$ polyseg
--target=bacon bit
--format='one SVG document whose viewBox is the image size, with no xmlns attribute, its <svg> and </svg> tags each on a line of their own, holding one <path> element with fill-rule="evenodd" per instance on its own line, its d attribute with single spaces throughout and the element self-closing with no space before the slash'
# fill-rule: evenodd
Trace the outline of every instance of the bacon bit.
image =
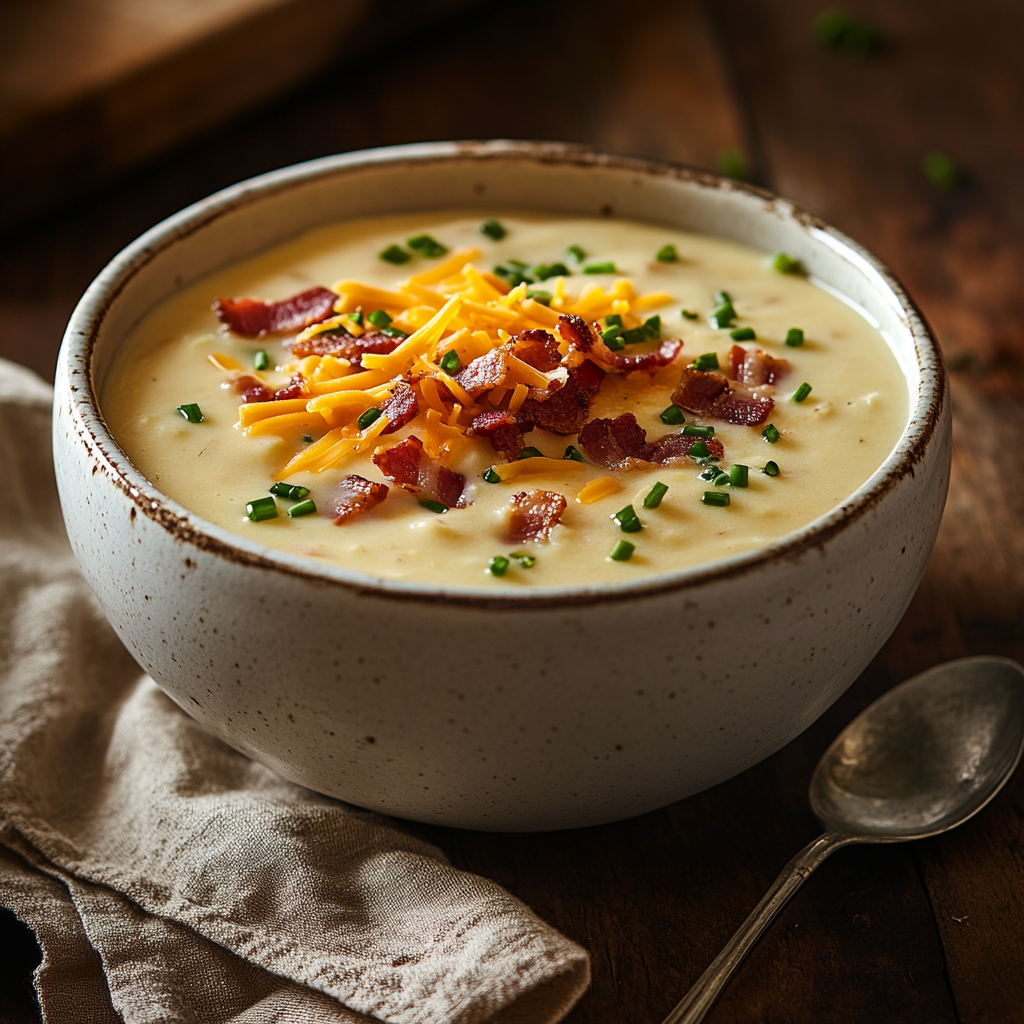
<svg viewBox="0 0 1024 1024">
<path fill-rule="evenodd" d="M 683 345 L 681 340 L 664 341 L 657 350 L 637 355 L 624 356 L 609 349 L 597 331 L 579 316 L 572 314 L 562 314 L 559 318 L 558 330 L 563 339 L 569 344 L 571 354 L 576 353 L 576 359 L 570 358 L 570 363 L 578 363 L 580 354 L 588 356 L 604 369 L 612 372 L 625 373 L 637 371 L 652 373 L 669 364 L 677 357 Z"/>
<path fill-rule="evenodd" d="M 513 340 L 513 354 L 527 364 L 542 372 L 549 372 L 557 368 L 562 360 L 555 337 L 546 330 L 532 329 L 516 335 Z"/>
<path fill-rule="evenodd" d="M 383 402 L 381 406 L 381 412 L 388 417 L 388 425 L 381 430 L 382 435 L 392 433 L 400 429 L 416 418 L 419 412 L 418 400 L 409 385 L 404 383 L 398 383 L 392 391 L 391 397 Z"/>
<path fill-rule="evenodd" d="M 561 516 L 567 506 L 567 498 L 556 492 L 537 489 L 526 492 L 518 492 L 510 498 L 509 531 L 509 539 L 511 543 L 516 544 L 534 540 L 548 540 L 554 527 L 559 524 Z"/>
<path fill-rule="evenodd" d="M 495 387 L 504 381 L 508 372 L 509 346 L 501 346 L 473 360 L 453 378 L 462 388 L 475 398 L 484 391 Z"/>
<path fill-rule="evenodd" d="M 274 400 L 285 400 L 303 397 L 303 387 L 304 379 L 300 373 L 296 373 L 284 387 L 276 391 L 274 395 Z"/>
<path fill-rule="evenodd" d="M 673 403 L 689 411 L 735 424 L 752 426 L 764 424 L 774 406 L 774 401 L 769 397 L 757 394 L 744 384 L 734 382 L 730 387 L 730 381 L 722 374 L 698 371 L 686 366 L 682 372 L 679 384 L 670 396 Z"/>
<path fill-rule="evenodd" d="M 518 419 L 524 430 L 528 431 L 536 426 L 557 434 L 566 435 L 579 433 L 586 421 L 592 399 L 599 389 L 605 375 L 604 371 L 589 359 L 584 359 L 579 365 L 570 369 L 567 381 L 559 389 L 550 391 L 548 397 L 530 397 L 523 402 L 518 411 Z"/>
<path fill-rule="evenodd" d="M 613 469 L 645 468 L 650 465 L 664 465 L 686 458 L 694 444 L 703 440 L 710 454 L 720 459 L 725 454 L 721 442 L 716 439 L 705 439 L 679 434 L 664 435 L 652 442 L 647 442 L 646 432 L 637 422 L 633 413 L 625 413 L 614 419 L 600 418 L 589 422 L 580 432 L 578 442 L 586 454 L 597 463 Z"/>
<path fill-rule="evenodd" d="M 241 395 L 244 403 L 265 402 L 274 400 L 275 395 L 258 380 L 248 374 L 235 378 L 232 385 L 235 391 Z"/>
<path fill-rule="evenodd" d="M 767 384 L 773 384 L 789 370 L 788 360 L 771 356 L 759 349 L 747 350 L 735 344 L 729 352 L 729 374 L 732 379 L 750 386 L 759 386 Z"/>
<path fill-rule="evenodd" d="M 356 337 L 346 332 L 342 333 L 327 331 L 292 345 L 291 352 L 296 358 L 304 358 L 310 355 L 326 355 L 339 356 L 350 361 L 354 367 L 362 367 L 362 357 L 366 354 L 390 354 L 401 342 L 401 338 L 394 338 L 379 332 L 372 332 Z"/>
<path fill-rule="evenodd" d="M 329 503 L 331 514 L 335 516 L 335 525 L 340 525 L 356 514 L 368 511 L 383 502 L 388 495 L 389 489 L 386 484 L 371 482 L 358 475 L 349 475 L 342 479 Z"/>
<path fill-rule="evenodd" d="M 473 419 L 467 431 L 467 437 L 488 437 L 495 451 L 503 455 L 511 462 L 519 458 L 524 446 L 523 430 L 516 416 L 508 412 L 495 410 L 482 412 Z"/>
<path fill-rule="evenodd" d="M 254 339 L 265 334 L 298 331 L 326 319 L 333 314 L 333 308 L 338 296 L 326 288 L 314 287 L 282 301 L 269 303 L 254 298 L 218 298 L 213 304 L 213 309 L 218 318 L 233 332 Z"/>
<path fill-rule="evenodd" d="M 396 444 L 373 454 L 373 461 L 390 480 L 419 497 L 437 500 L 450 508 L 463 507 L 467 504 L 464 493 L 465 480 L 463 476 L 425 456 L 422 442 L 414 434 Z"/>
</svg>

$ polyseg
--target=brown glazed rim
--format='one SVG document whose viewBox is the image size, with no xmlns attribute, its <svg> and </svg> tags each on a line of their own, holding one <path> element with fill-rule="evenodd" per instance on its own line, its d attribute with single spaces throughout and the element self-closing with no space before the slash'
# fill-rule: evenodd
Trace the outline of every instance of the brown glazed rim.
<svg viewBox="0 0 1024 1024">
<path fill-rule="evenodd" d="M 315 160 L 253 178 L 208 197 L 155 226 L 116 256 L 89 287 L 73 314 L 64 338 L 61 360 L 67 367 L 75 429 L 87 450 L 93 474 L 103 471 L 139 511 L 183 544 L 232 562 L 336 586 L 367 596 L 405 601 L 427 601 L 500 610 L 577 607 L 653 596 L 744 576 L 771 562 L 798 560 L 856 522 L 878 504 L 923 459 L 948 402 L 946 377 L 940 354 L 918 309 L 889 269 L 865 249 L 812 214 L 763 189 L 676 164 L 608 154 L 566 143 L 495 140 L 415 144 L 363 151 Z M 892 453 L 866 483 L 835 509 L 765 548 L 631 583 L 554 588 L 515 594 L 376 579 L 273 550 L 200 519 L 156 489 L 132 464 L 113 439 L 100 412 L 92 374 L 93 350 L 106 315 L 132 278 L 162 252 L 220 218 L 306 183 L 382 166 L 407 166 L 411 172 L 425 164 L 503 161 L 621 170 L 644 176 L 675 179 L 704 189 L 742 193 L 797 223 L 807 232 L 823 233 L 868 265 L 895 297 L 914 343 L 920 379 L 919 392 L 907 425 Z"/>
</svg>

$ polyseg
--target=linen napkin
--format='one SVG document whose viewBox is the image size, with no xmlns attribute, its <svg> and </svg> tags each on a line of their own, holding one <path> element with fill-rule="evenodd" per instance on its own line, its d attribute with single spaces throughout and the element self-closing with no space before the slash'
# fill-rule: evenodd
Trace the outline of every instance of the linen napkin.
<svg viewBox="0 0 1024 1024">
<path fill-rule="evenodd" d="M 60 517 L 50 454 L 50 388 L 26 370 L 0 360 L 0 473 L 4 494 L 0 525 L 0 900 L 34 931 L 44 954 L 34 980 L 47 1024 L 194 1024 L 385 1021 L 400 1024 L 548 1024 L 562 1019 L 589 983 L 589 956 L 493 882 L 452 868 L 441 852 L 399 823 L 298 787 L 232 750 L 188 718 L 141 672 L 110 629 L 75 565 Z"/>
</svg>

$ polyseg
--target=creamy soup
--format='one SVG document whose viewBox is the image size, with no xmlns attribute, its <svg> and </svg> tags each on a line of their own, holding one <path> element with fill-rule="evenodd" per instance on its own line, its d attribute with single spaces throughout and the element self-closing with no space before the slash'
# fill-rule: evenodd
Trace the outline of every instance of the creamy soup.
<svg viewBox="0 0 1024 1024">
<path fill-rule="evenodd" d="M 457 213 L 370 219 L 325 227 L 200 281 L 160 305 L 137 326 L 105 383 L 100 404 L 112 432 L 134 465 L 162 491 L 206 520 L 273 548 L 378 578 L 502 590 L 631 581 L 763 547 L 828 512 L 864 483 L 894 448 L 909 415 L 907 383 L 884 337 L 854 308 L 807 279 L 791 261 L 725 241 L 642 223 L 495 212 L 493 218 Z"/>
</svg>

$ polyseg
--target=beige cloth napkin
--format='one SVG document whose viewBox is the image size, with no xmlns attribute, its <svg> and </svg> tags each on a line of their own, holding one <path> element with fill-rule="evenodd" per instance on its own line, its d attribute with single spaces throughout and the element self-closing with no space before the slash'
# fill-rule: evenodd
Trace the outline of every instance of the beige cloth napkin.
<svg viewBox="0 0 1024 1024">
<path fill-rule="evenodd" d="M 60 517 L 50 458 L 50 389 L 26 370 L 0 360 L 0 901 L 34 930 L 45 956 L 35 975 L 38 995 L 47 1024 L 190 1024 L 387 1021 L 396 1024 L 545 1024 L 561 1020 L 589 983 L 588 955 L 494 883 L 452 868 L 440 851 L 397 823 L 286 782 L 203 731 L 141 673 L 103 618 L 73 560 Z"/>
</svg>

